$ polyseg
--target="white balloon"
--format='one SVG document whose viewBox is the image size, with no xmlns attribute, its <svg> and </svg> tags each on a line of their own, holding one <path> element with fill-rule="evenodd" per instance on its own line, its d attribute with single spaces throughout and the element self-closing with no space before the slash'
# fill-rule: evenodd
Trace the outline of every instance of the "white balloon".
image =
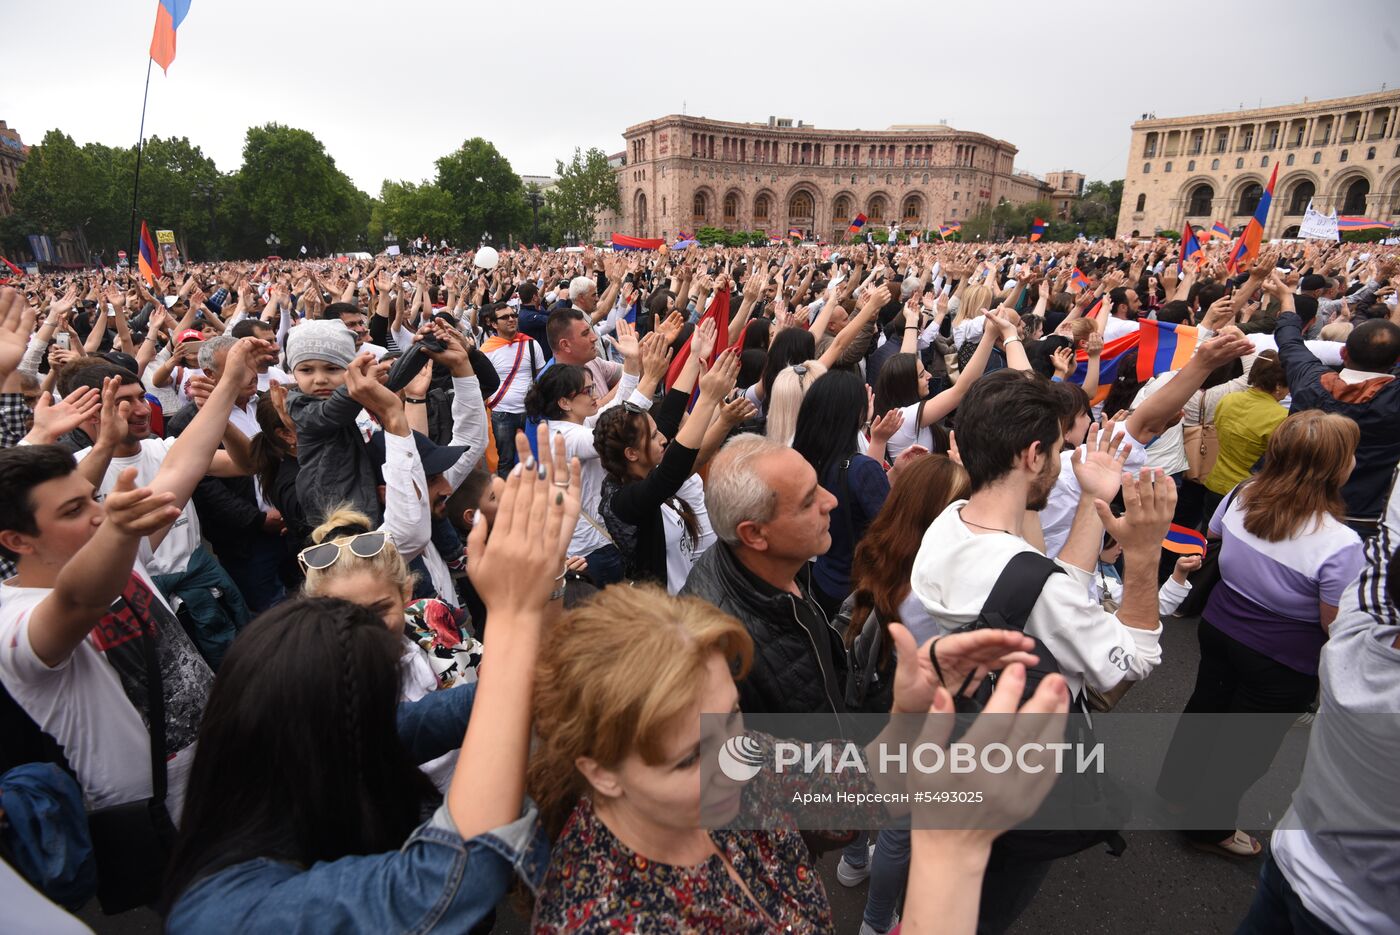
<svg viewBox="0 0 1400 935">
<path fill-rule="evenodd" d="M 489 271 L 493 269 L 498 265 L 499 257 L 497 250 L 489 246 L 482 246 L 476 251 L 473 263 L 475 267 Z"/>
</svg>

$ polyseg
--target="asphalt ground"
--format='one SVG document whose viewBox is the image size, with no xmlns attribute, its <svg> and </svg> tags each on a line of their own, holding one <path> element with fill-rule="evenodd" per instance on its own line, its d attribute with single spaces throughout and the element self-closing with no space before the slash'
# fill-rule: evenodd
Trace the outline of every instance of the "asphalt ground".
<svg viewBox="0 0 1400 935">
<path fill-rule="evenodd" d="M 1251 902 L 1261 861 L 1234 861 L 1197 851 L 1171 832 L 1129 832 L 1127 851 L 1118 859 L 1097 848 L 1057 861 L 1034 901 L 1010 931 L 1016 935 L 1131 933 L 1135 935 L 1187 935 L 1234 932 Z M 1121 711 L 1176 714 L 1182 710 L 1193 686 L 1197 661 L 1196 620 L 1166 620 L 1163 637 L 1163 661 L 1150 677 L 1133 688 L 1118 706 Z M 835 880 L 839 851 L 826 855 L 820 863 L 838 935 L 858 935 L 865 900 L 866 884 L 847 889 Z M 161 931 L 156 916 L 144 909 L 106 918 L 93 904 L 80 917 L 100 935 L 156 935 Z M 493 931 L 499 935 L 520 935 L 529 931 L 527 921 L 503 906 Z M 1266 842 L 1268 836 L 1257 829 L 1247 829 Z"/>
</svg>

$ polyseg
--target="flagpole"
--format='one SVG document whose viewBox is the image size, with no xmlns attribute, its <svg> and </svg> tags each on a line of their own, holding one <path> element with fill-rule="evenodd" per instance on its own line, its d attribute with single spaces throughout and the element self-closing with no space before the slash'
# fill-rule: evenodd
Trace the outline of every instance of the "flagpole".
<svg viewBox="0 0 1400 935">
<path fill-rule="evenodd" d="M 127 253 L 127 270 L 129 276 L 132 263 L 137 255 L 136 250 L 136 227 L 139 190 L 139 179 L 144 141 L 144 122 L 149 91 L 149 83 L 154 59 L 148 58 L 148 66 L 143 95 L 143 101 L 135 168 L 129 238 L 129 247 Z"/>
</svg>

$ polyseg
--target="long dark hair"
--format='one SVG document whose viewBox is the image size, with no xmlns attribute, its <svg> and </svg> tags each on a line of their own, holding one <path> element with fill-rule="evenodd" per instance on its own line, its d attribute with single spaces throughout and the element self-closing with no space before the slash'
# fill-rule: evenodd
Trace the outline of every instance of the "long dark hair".
<svg viewBox="0 0 1400 935">
<path fill-rule="evenodd" d="M 786 367 L 816 358 L 816 338 L 808 331 L 796 327 L 780 330 L 768 350 L 768 357 L 761 381 L 763 393 L 763 402 L 765 410 L 771 394 L 773 383 L 779 373 Z"/>
<path fill-rule="evenodd" d="M 893 409 L 903 408 L 920 401 L 917 359 L 915 354 L 901 352 L 893 355 L 880 366 L 874 389 L 874 413 L 882 415 Z"/>
<path fill-rule="evenodd" d="M 538 419 L 564 419 L 564 414 L 558 404 L 560 399 L 569 398 L 583 391 L 587 375 L 582 366 L 563 364 L 556 362 L 541 374 L 527 392 L 524 403 L 527 414 Z"/>
<path fill-rule="evenodd" d="M 857 453 L 857 436 L 865 420 L 868 398 L 863 381 L 857 376 L 847 371 L 831 370 L 814 381 L 802 400 L 797 419 L 792 447 L 808 461 L 816 471 L 819 479 L 825 478 L 832 467 Z"/>
<path fill-rule="evenodd" d="M 374 612 L 345 600 L 305 597 L 279 605 L 258 617 L 240 633 L 221 665 L 202 720 L 179 832 L 164 893 L 169 906 L 198 879 L 240 862 L 266 857 L 308 867 L 317 862 L 397 850 L 420 822 L 423 803 L 436 793 L 400 742 L 396 728 L 401 642 Z"/>
<path fill-rule="evenodd" d="M 261 394 L 256 407 L 256 416 L 260 431 L 251 441 L 251 451 L 255 472 L 263 491 L 272 491 L 282 460 L 296 459 L 290 446 L 278 435 L 278 431 L 285 428 L 280 410 L 270 394 Z"/>
<path fill-rule="evenodd" d="M 651 429 L 648 414 L 641 412 L 634 412 L 621 405 L 603 411 L 595 424 L 593 432 L 594 445 L 599 455 L 599 462 L 609 477 L 621 486 L 637 481 L 630 472 L 630 463 L 626 457 L 626 448 L 641 448 L 646 442 Z M 698 519 L 692 506 L 678 495 L 670 498 L 669 502 L 681 518 L 691 545 L 697 545 L 700 533 Z"/>
<path fill-rule="evenodd" d="M 1126 352 L 1119 358 L 1115 379 L 1103 404 L 1102 411 L 1105 416 L 1112 416 L 1118 412 L 1131 409 L 1134 400 L 1143 383 L 1138 377 L 1137 370 L 1138 349 L 1133 349 Z"/>
</svg>

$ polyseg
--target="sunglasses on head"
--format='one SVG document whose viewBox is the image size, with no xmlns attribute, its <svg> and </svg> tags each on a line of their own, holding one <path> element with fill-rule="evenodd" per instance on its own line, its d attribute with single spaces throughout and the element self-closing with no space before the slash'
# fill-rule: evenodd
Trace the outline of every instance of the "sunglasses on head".
<svg viewBox="0 0 1400 935">
<path fill-rule="evenodd" d="M 323 570 L 333 565 L 341 557 L 343 550 L 348 548 L 354 556 L 364 559 L 373 558 L 382 552 L 388 542 L 387 534 L 382 530 L 361 533 L 334 541 L 317 544 L 304 549 L 298 556 L 299 563 L 307 570 Z"/>
</svg>

